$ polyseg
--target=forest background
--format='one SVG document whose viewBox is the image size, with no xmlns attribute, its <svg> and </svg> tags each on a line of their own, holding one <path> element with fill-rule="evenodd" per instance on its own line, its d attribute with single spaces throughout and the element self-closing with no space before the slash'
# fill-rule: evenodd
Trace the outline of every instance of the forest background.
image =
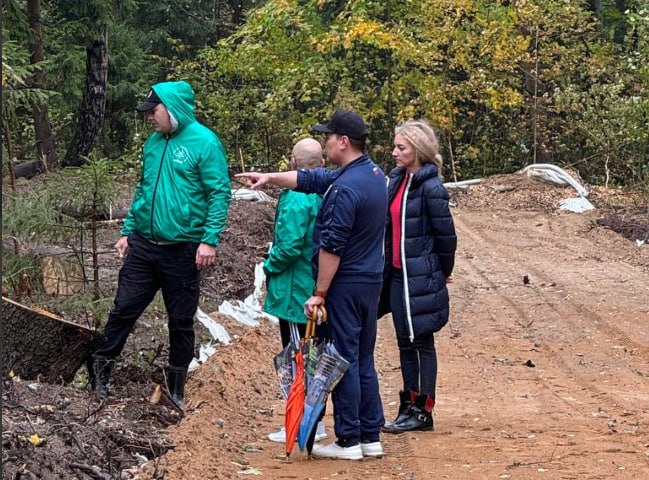
<svg viewBox="0 0 649 480">
<path fill-rule="evenodd" d="M 3 210 L 3 293 L 17 296 L 42 287 L 42 244 L 58 241 L 82 268 L 82 292 L 71 297 L 101 318 L 108 297 L 99 284 L 98 224 L 114 206 L 122 184 L 133 187 L 139 172 L 139 153 L 149 130 L 134 108 L 154 82 L 185 78 L 196 90 L 198 118 L 216 132 L 226 144 L 231 172 L 285 169 L 291 145 L 336 108 L 356 109 L 366 120 L 371 130 L 369 153 L 388 171 L 394 126 L 408 118 L 426 118 L 439 132 L 446 180 L 460 180 L 512 172 L 533 162 L 548 162 L 571 168 L 592 184 L 631 187 L 649 196 L 649 0 L 544 0 L 540 1 L 424 0 L 3 0 L 2 98 Z"/>
</svg>

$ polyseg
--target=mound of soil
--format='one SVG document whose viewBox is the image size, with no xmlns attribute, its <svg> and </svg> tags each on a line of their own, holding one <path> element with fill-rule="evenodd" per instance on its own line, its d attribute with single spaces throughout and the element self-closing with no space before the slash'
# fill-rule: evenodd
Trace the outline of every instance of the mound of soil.
<svg viewBox="0 0 649 480">
<path fill-rule="evenodd" d="M 194 480 L 213 478 L 237 478 L 238 473 L 250 472 L 253 467 L 247 456 L 268 455 L 266 434 L 278 428 L 274 403 L 281 412 L 284 408 L 272 363 L 273 353 L 281 349 L 277 327 L 265 321 L 254 329 L 238 326 L 218 314 L 214 316 L 230 331 L 239 331 L 238 338 L 230 345 L 224 346 L 194 373 L 188 385 L 188 393 L 193 409 L 180 425 L 167 431 L 177 447 L 157 463 L 151 461 L 144 469 L 141 478 L 156 478 L 156 472 L 164 471 L 164 478 Z"/>
<path fill-rule="evenodd" d="M 556 207 L 561 200 L 579 196 L 571 186 L 563 187 L 541 181 L 522 174 L 497 175 L 484 179 L 480 183 L 461 189 L 451 189 L 450 193 L 453 204 L 462 209 L 504 211 L 516 210 L 560 213 Z M 595 207 L 598 217 L 595 221 L 596 225 L 608 228 L 630 240 L 649 242 L 649 211 L 648 200 L 631 191 L 600 187 L 590 188 L 591 193 L 588 198 Z M 568 170 L 571 175 L 583 185 L 584 183 L 576 172 Z"/>
<path fill-rule="evenodd" d="M 455 189 L 451 191 L 452 201 L 460 207 L 475 210 L 485 210 L 489 209 L 504 210 L 514 208 L 519 210 L 542 211 L 554 211 L 558 202 L 564 199 L 577 196 L 575 190 L 571 187 L 562 187 L 540 181 L 521 174 L 508 174 L 506 175 L 496 175 L 485 179 L 480 183 L 464 189 Z"/>
<path fill-rule="evenodd" d="M 201 294 L 204 300 L 214 309 L 224 300 L 235 299 L 243 299 L 253 292 L 254 266 L 263 259 L 269 248 L 269 243 L 272 242 L 274 230 L 275 204 L 268 202 L 253 202 L 241 200 L 233 200 L 230 206 L 227 227 L 223 232 L 221 242 L 217 248 L 216 264 L 201 275 Z"/>
</svg>

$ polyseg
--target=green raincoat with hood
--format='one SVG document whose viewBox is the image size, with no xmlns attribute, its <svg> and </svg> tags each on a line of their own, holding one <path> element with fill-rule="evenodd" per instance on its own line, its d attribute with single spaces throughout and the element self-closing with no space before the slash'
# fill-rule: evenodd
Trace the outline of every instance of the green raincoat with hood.
<svg viewBox="0 0 649 480">
<path fill-rule="evenodd" d="M 315 286 L 311 268 L 311 260 L 313 249 L 313 230 L 321 199 L 320 195 L 300 193 L 289 190 L 283 190 L 279 198 L 275 222 L 275 231 L 273 245 L 264 264 L 264 271 L 267 276 L 267 291 L 264 307 L 264 311 L 288 321 L 299 323 L 306 323 L 304 312 L 304 304 L 311 295 Z"/>
<path fill-rule="evenodd" d="M 195 94 L 190 85 L 183 81 L 156 83 L 152 88 L 170 113 L 173 132 L 168 136 L 154 131 L 148 138 L 143 148 L 141 174 L 128 215 L 120 234 L 126 236 L 136 233 L 151 241 L 204 243 L 215 247 L 219 242 L 221 233 L 226 224 L 228 207 L 231 200 L 231 187 L 228 172 L 225 151 L 218 137 L 209 129 L 197 121 L 194 115 Z"/>
</svg>

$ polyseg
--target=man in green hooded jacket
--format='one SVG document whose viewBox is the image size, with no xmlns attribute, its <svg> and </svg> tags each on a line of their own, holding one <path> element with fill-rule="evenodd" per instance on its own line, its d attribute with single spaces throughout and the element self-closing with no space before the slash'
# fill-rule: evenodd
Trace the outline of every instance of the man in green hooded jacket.
<svg viewBox="0 0 649 480">
<path fill-rule="evenodd" d="M 153 86 L 146 98 L 136 109 L 146 115 L 147 122 L 156 130 L 148 137 L 143 149 L 142 169 L 131 206 L 116 246 L 119 256 L 126 259 L 119 275 L 116 298 L 103 334 L 103 345 L 91 356 L 89 368 L 92 389 L 103 395 L 108 394 L 108 381 L 114 358 L 119 355 L 137 319 L 161 288 L 168 315 L 169 337 L 169 364 L 166 377 L 168 390 L 173 401 L 180 406 L 184 403 L 184 387 L 188 367 L 194 354 L 194 338 L 193 319 L 199 300 L 199 271 L 215 262 L 215 250 L 226 223 L 231 194 L 225 151 L 218 137 L 209 129 L 197 121 L 194 115 L 195 92 L 186 81 L 160 83 Z"/>
<path fill-rule="evenodd" d="M 274 239 L 269 255 L 264 264 L 264 269 L 267 279 L 267 291 L 264 307 L 265 311 L 279 318 L 280 335 L 283 348 L 290 344 L 299 345 L 300 339 L 305 336 L 306 319 L 304 312 L 304 304 L 311 294 L 316 284 L 312 277 L 311 260 L 313 245 L 313 230 L 319 207 L 322 201 L 320 195 L 295 192 L 289 189 L 283 189 L 280 195 L 276 211 Z M 291 170 L 324 167 L 322 147 L 318 141 L 312 138 L 306 138 L 297 142 L 293 148 L 290 161 Z M 283 443 L 287 440 L 284 427 L 279 431 L 271 433 L 267 436 L 271 441 Z M 323 440 L 327 435 L 324 430 L 324 424 L 319 423 L 315 440 Z"/>
<path fill-rule="evenodd" d="M 286 347 L 293 337 L 294 342 L 304 336 L 306 323 L 304 312 L 304 302 L 310 297 L 314 287 L 311 268 L 311 258 L 313 246 L 313 229 L 321 199 L 320 195 L 295 192 L 289 189 L 283 189 L 280 195 L 276 211 L 274 241 L 267 259 L 264 263 L 264 271 L 267 277 L 267 292 L 264 306 L 264 310 L 280 319 L 280 330 L 282 346 Z M 321 144 L 313 138 L 305 138 L 296 143 L 292 151 L 290 163 L 291 169 L 311 169 L 324 166 Z M 291 336 L 291 328 L 295 328 L 299 334 L 298 339 L 295 333 Z"/>
</svg>

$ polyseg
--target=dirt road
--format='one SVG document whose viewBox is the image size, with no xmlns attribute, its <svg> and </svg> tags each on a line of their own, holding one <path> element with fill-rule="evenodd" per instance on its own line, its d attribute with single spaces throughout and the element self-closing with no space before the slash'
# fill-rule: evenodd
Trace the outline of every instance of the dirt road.
<svg viewBox="0 0 649 480">
<path fill-rule="evenodd" d="M 191 380 L 188 391 L 198 407 L 169 434 L 178 446 L 154 467 L 166 479 L 242 478 L 243 473 L 274 479 L 438 479 L 649 479 L 649 247 L 639 247 L 608 230 L 591 227 L 594 216 L 518 210 L 459 210 L 454 211 L 460 245 L 452 287 L 452 321 L 436 338 L 440 366 L 434 432 L 384 436 L 385 458 L 355 462 L 307 459 L 296 451 L 289 462 L 284 461 L 283 446 L 266 441 L 265 435 L 283 423 L 283 403 L 276 392 L 270 358 L 279 345 L 274 327 L 263 325 L 214 357 Z M 386 417 L 393 418 L 400 381 L 398 358 L 390 318 L 382 319 L 376 353 Z"/>
</svg>

